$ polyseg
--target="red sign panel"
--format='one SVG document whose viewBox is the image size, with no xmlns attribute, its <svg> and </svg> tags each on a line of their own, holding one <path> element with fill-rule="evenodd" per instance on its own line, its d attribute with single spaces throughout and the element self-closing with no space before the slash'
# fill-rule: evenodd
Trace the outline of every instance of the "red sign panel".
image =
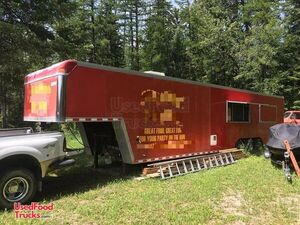
<svg viewBox="0 0 300 225">
<path fill-rule="evenodd" d="M 52 77 L 38 81 L 25 84 L 25 89 L 24 112 L 24 119 L 28 121 L 32 120 L 37 121 L 42 118 L 45 120 L 55 120 L 56 116 L 57 108 L 57 77 Z"/>
</svg>

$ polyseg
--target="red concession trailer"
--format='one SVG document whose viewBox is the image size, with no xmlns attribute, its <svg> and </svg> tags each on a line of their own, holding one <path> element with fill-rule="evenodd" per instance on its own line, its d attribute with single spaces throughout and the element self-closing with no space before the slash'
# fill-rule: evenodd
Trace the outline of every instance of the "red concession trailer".
<svg viewBox="0 0 300 225">
<path fill-rule="evenodd" d="M 24 120 L 42 122 L 78 122 L 83 143 L 92 154 L 102 143 L 111 142 L 119 152 L 124 163 L 133 164 L 165 160 L 218 152 L 219 150 L 236 147 L 242 140 L 259 139 L 266 143 L 268 134 L 268 128 L 274 124 L 283 122 L 284 104 L 283 97 L 269 95 L 221 86 L 201 83 L 197 82 L 152 74 L 105 66 L 72 60 L 68 60 L 38 71 L 26 76 L 25 83 Z"/>
</svg>

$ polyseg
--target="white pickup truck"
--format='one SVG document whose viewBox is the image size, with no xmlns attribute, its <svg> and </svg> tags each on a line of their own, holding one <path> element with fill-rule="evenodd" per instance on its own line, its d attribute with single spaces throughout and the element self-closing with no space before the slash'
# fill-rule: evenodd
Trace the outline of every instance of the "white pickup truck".
<svg viewBox="0 0 300 225">
<path fill-rule="evenodd" d="M 63 133 L 57 132 L 33 133 L 32 128 L 20 128 L 18 129 L 4 129 L 0 130 L 0 208 L 12 208 L 13 204 L 16 202 L 26 203 L 31 201 L 35 195 L 37 191 L 41 191 L 42 187 L 42 179 L 47 173 L 56 169 L 74 164 L 74 159 L 67 158 L 66 143 Z"/>
</svg>

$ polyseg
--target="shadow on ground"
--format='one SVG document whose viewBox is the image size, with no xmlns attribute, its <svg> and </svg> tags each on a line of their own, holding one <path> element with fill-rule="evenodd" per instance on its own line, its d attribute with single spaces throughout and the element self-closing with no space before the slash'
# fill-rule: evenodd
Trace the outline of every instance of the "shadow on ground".
<svg viewBox="0 0 300 225">
<path fill-rule="evenodd" d="M 77 164 L 73 167 L 68 168 L 63 170 L 52 173 L 43 180 L 43 189 L 41 193 L 39 193 L 36 199 L 38 201 L 51 201 L 59 199 L 64 196 L 71 195 L 77 193 L 81 193 L 104 186 L 112 182 L 119 180 L 133 179 L 133 177 L 140 176 L 144 165 L 127 165 L 124 167 L 121 163 L 110 166 L 102 167 L 98 170 L 93 168 L 92 163 L 92 158 L 85 155 L 81 155 L 76 157 Z"/>
</svg>

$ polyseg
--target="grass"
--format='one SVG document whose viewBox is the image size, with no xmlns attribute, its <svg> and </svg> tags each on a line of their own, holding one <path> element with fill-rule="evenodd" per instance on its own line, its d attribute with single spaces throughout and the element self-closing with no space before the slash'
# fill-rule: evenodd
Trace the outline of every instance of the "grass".
<svg viewBox="0 0 300 225">
<path fill-rule="evenodd" d="M 15 219 L 14 212 L 0 212 L 0 224 L 152 224 L 256 224 L 300 224 L 300 180 L 294 176 L 294 181 L 291 185 L 284 179 L 282 171 L 272 166 L 270 162 L 262 157 L 252 156 L 237 163 L 226 167 L 208 170 L 168 180 L 150 179 L 139 181 L 133 179 L 133 175 L 121 176 L 112 176 L 90 170 L 91 162 L 89 157 L 83 155 L 78 157 L 80 166 L 60 172 L 57 177 L 49 177 L 45 180 L 44 189 L 39 201 L 44 203 L 53 202 L 55 207 L 49 219 Z"/>
<path fill-rule="evenodd" d="M 83 143 L 83 142 L 81 138 L 78 130 L 70 127 L 71 126 L 73 125 L 74 127 L 74 124 L 67 124 L 69 125 L 62 124 L 62 130 L 64 133 L 66 139 L 67 147 L 67 148 L 72 149 L 84 148 Z"/>
</svg>

